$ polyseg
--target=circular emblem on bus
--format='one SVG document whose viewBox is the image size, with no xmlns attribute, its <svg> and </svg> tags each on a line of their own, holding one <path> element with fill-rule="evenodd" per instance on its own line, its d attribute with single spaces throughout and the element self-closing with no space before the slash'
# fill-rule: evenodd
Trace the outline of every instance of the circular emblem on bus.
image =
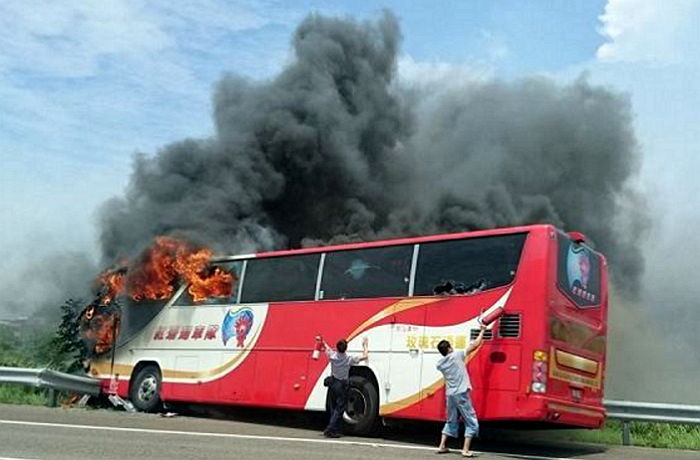
<svg viewBox="0 0 700 460">
<path fill-rule="evenodd" d="M 225 346 L 231 338 L 236 338 L 236 346 L 240 348 L 244 347 L 245 341 L 252 328 L 254 317 L 253 311 L 249 308 L 242 308 L 234 311 L 230 308 L 225 315 L 222 324 L 222 339 Z"/>
</svg>

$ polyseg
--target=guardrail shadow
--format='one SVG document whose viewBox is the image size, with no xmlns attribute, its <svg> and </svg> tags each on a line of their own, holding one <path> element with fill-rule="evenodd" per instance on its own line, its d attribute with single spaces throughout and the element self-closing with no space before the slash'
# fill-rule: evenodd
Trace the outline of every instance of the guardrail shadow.
<svg viewBox="0 0 700 460">
<path fill-rule="evenodd" d="M 521 456 L 565 457 L 583 457 L 590 455 L 605 453 L 608 448 L 604 445 L 587 444 L 564 441 L 556 437 L 557 430 L 527 430 L 497 425 L 482 424 L 480 437 L 473 442 L 473 448 L 478 451 L 499 453 L 517 458 Z M 319 412 L 305 412 L 289 410 L 192 405 L 176 405 L 171 409 L 187 416 L 234 421 L 261 425 L 285 427 L 318 432 L 319 437 L 327 422 L 327 414 Z M 435 422 L 391 420 L 382 425 L 374 436 L 366 438 L 347 436 L 348 440 L 382 441 L 403 443 L 431 447 L 437 446 L 443 424 Z M 451 440 L 451 449 L 458 449 L 464 440 Z"/>
</svg>

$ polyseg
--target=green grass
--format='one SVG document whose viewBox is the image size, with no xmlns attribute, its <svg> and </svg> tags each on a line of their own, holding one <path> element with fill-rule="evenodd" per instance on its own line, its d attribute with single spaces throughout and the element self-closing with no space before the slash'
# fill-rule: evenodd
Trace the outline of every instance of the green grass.
<svg viewBox="0 0 700 460">
<path fill-rule="evenodd" d="M 630 427 L 631 444 L 635 446 L 678 449 L 700 450 L 700 425 L 686 425 L 661 423 L 631 422 Z M 575 431 L 568 431 L 560 434 L 565 440 L 616 445 L 622 445 L 622 421 L 607 421 L 605 428 L 599 430 Z"/>
<path fill-rule="evenodd" d="M 45 405 L 47 402 L 47 398 L 44 391 L 39 389 L 29 388 L 20 385 L 0 384 L 0 403 L 15 404 L 40 405 Z"/>
</svg>

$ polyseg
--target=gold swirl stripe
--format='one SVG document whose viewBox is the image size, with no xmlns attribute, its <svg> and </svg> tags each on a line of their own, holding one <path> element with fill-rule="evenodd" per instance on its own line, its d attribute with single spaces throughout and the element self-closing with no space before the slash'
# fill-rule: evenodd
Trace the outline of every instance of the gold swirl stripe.
<svg viewBox="0 0 700 460">
<path fill-rule="evenodd" d="M 443 300 L 442 298 L 421 298 L 419 299 L 404 299 L 388 306 L 365 321 L 359 326 L 348 336 L 347 340 L 350 341 L 359 334 L 367 329 L 372 325 L 392 315 L 411 309 Z"/>
</svg>

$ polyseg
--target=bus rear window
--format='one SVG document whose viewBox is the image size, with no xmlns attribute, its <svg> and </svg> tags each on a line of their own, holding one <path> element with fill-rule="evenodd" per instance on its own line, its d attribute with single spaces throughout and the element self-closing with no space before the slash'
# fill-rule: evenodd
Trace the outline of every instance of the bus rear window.
<svg viewBox="0 0 700 460">
<path fill-rule="evenodd" d="M 558 261 L 558 286 L 578 307 L 591 307 L 600 304 L 600 259 L 594 252 L 584 245 L 576 243 L 567 236 L 559 232 L 558 237 L 559 248 Z"/>
<path fill-rule="evenodd" d="M 428 296 L 446 292 L 463 293 L 473 290 L 488 289 L 509 284 L 515 275 L 526 236 L 524 233 L 518 234 L 425 243 L 420 246 L 414 291 L 415 296 Z"/>
</svg>

